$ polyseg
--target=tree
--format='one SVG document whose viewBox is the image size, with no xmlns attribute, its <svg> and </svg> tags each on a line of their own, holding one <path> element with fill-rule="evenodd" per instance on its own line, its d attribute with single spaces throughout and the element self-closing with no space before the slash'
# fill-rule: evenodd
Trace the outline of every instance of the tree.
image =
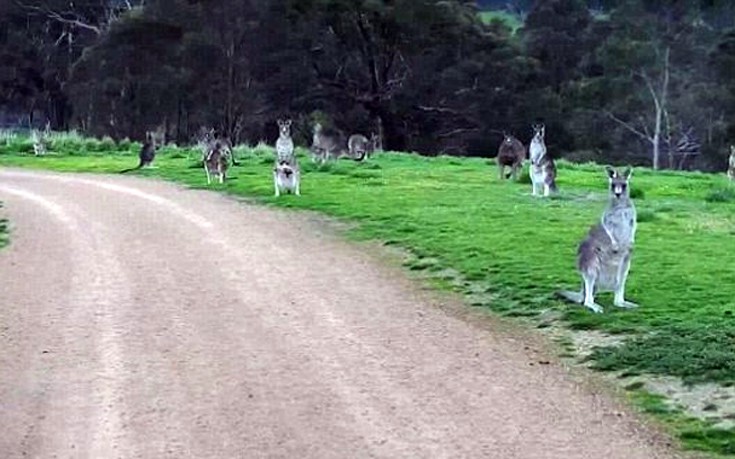
<svg viewBox="0 0 735 459">
<path fill-rule="evenodd" d="M 656 169 L 663 167 L 662 154 L 668 151 L 669 167 L 674 167 L 675 140 L 682 135 L 687 124 L 685 111 L 678 101 L 690 95 L 695 82 L 705 82 L 707 77 L 702 69 L 703 59 L 701 26 L 695 9 L 685 2 L 651 2 L 647 5 L 639 1 L 627 0 L 616 8 L 609 17 L 611 33 L 590 59 L 603 70 L 583 84 L 590 91 L 595 91 L 599 95 L 589 100 L 589 108 L 596 110 L 626 132 L 647 145 L 650 164 Z M 620 136 L 622 142 L 631 145 L 630 141 Z"/>
</svg>

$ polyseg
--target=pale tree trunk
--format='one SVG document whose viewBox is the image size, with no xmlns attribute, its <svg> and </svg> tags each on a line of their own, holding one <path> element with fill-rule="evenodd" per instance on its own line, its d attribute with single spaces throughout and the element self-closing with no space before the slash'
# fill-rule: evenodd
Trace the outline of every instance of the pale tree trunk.
<svg viewBox="0 0 735 459">
<path fill-rule="evenodd" d="M 668 46 L 664 52 L 664 59 L 660 87 L 657 89 L 648 74 L 642 71 L 638 73 L 645 83 L 654 105 L 654 121 L 653 132 L 644 124 L 642 129 L 637 128 L 631 124 L 622 120 L 609 111 L 605 111 L 606 115 L 611 119 L 642 139 L 650 143 L 652 148 L 651 155 L 653 169 L 657 171 L 660 167 L 660 148 L 661 140 L 664 129 L 664 118 L 668 116 L 667 107 L 670 77 L 670 49 Z"/>
<path fill-rule="evenodd" d="M 652 141 L 653 145 L 652 158 L 652 165 L 654 170 L 660 169 L 660 143 L 664 116 L 668 99 L 668 89 L 670 78 L 670 67 L 669 63 L 670 55 L 670 48 L 667 47 L 664 54 L 664 64 L 661 87 L 660 93 L 657 93 L 650 79 L 646 74 L 642 74 L 647 85 L 655 106 L 655 123 Z"/>
</svg>

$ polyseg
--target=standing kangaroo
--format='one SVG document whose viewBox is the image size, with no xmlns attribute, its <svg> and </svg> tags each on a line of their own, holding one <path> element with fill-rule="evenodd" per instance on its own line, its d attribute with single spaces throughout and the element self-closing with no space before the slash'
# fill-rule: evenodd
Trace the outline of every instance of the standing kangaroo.
<svg viewBox="0 0 735 459">
<path fill-rule="evenodd" d="M 212 147 L 204 159 L 204 167 L 207 179 L 207 185 L 211 184 L 211 175 L 215 175 L 219 178 L 219 183 L 223 183 L 226 178 L 226 173 L 229 166 L 229 159 L 225 150 L 226 146 L 217 141 L 212 144 Z"/>
<path fill-rule="evenodd" d="M 557 192 L 556 179 L 556 168 L 553 159 L 548 155 L 544 140 L 545 134 L 545 126 L 541 124 L 533 126 L 534 134 L 529 146 L 529 152 L 531 164 L 530 171 L 530 175 L 532 182 L 532 194 L 535 196 L 540 194 L 543 188 L 543 196 L 549 196 L 550 192 Z"/>
<path fill-rule="evenodd" d="M 300 169 L 296 157 L 291 158 L 293 159 L 277 159 L 273 172 L 273 177 L 275 196 L 279 197 L 282 190 L 300 196 Z"/>
<path fill-rule="evenodd" d="M 209 128 L 202 126 L 199 131 L 196 137 L 196 142 L 197 146 L 201 151 L 202 162 L 204 160 L 211 149 L 211 146 L 215 139 L 215 132 L 214 128 Z"/>
<path fill-rule="evenodd" d="M 279 119 L 277 122 L 279 129 L 279 136 L 276 142 L 276 148 L 277 160 L 289 160 L 294 157 L 294 143 L 291 134 L 291 126 L 292 122 L 290 119 L 284 120 Z"/>
<path fill-rule="evenodd" d="M 625 288 L 630 266 L 637 225 L 636 211 L 629 194 L 629 181 L 633 171 L 629 167 L 622 173 L 608 166 L 606 170 L 609 180 L 610 201 L 601 218 L 600 223 L 591 228 L 586 238 L 579 246 L 577 254 L 577 267 L 583 281 L 581 293 L 565 291 L 557 292 L 562 298 L 582 304 L 596 313 L 603 313 L 603 308 L 594 301 L 594 295 L 599 291 L 614 291 L 614 305 L 623 308 L 636 308 L 637 304 L 624 300 Z"/>
<path fill-rule="evenodd" d="M 730 180 L 734 182 L 735 182 L 735 145 L 731 145 L 730 148 L 730 154 L 728 164 L 728 169 L 727 174 Z"/>
<path fill-rule="evenodd" d="M 34 152 L 35 156 L 44 156 L 47 150 L 46 147 L 46 132 L 41 132 L 34 128 L 31 132 L 31 139 L 33 144 Z"/>
<path fill-rule="evenodd" d="M 526 148 L 518 139 L 504 131 L 503 133 L 503 141 L 499 147 L 496 159 L 499 171 L 500 179 L 509 178 L 512 176 L 513 180 L 517 180 L 518 174 L 522 167 L 526 156 Z M 506 176 L 505 171 L 505 167 L 510 167 L 511 171 Z"/>
<path fill-rule="evenodd" d="M 149 131 L 146 134 L 146 139 L 141 148 L 139 155 L 139 163 L 136 167 L 124 170 L 119 173 L 125 173 L 146 167 L 151 165 L 155 157 L 157 147 L 154 134 Z"/>
</svg>

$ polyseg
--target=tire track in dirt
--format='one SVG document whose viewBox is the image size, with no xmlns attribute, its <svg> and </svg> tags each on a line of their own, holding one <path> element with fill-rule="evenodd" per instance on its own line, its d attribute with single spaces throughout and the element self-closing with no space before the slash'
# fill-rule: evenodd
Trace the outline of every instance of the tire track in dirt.
<svg viewBox="0 0 735 459">
<path fill-rule="evenodd" d="M 0 195 L 15 226 L 12 245 L 0 253 L 0 278 L 8 279 L 0 291 L 13 304 L 28 305 L 27 309 L 3 306 L 0 317 L 9 324 L 8 346 L 0 349 L 0 359 L 22 377 L 0 372 L 0 403 L 15 408 L 0 411 L 0 424 L 17 426 L 0 433 L 0 455 L 47 457 L 271 457 L 342 458 L 346 457 L 633 458 L 674 458 L 663 439 L 616 403 L 576 383 L 559 365 L 529 366 L 532 358 L 503 334 L 485 330 L 446 314 L 436 304 L 437 300 L 361 251 L 323 232 L 306 217 L 241 204 L 222 196 L 129 177 L 84 176 L 0 170 Z M 31 272 L 46 268 L 53 285 L 26 285 Z M 53 360 L 35 353 L 46 341 L 55 343 Z"/>
</svg>

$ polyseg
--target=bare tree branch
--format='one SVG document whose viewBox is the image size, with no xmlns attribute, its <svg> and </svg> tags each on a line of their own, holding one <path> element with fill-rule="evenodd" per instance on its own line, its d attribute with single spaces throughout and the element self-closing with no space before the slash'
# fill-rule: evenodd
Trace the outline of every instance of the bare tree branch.
<svg viewBox="0 0 735 459">
<path fill-rule="evenodd" d="M 607 110 L 604 110 L 605 115 L 609 118 L 617 123 L 632 133 L 636 134 L 636 135 L 645 140 L 651 142 L 652 140 L 649 136 L 634 127 L 630 124 L 622 120 L 616 116 L 611 112 Z"/>
<path fill-rule="evenodd" d="M 444 107 L 436 107 L 421 105 L 416 106 L 416 108 L 422 111 L 429 112 L 434 112 L 438 113 L 449 114 L 459 116 L 464 116 L 461 112 L 450 108 Z"/>
<path fill-rule="evenodd" d="M 61 23 L 67 24 L 92 31 L 98 35 L 102 33 L 100 27 L 93 25 L 81 20 L 79 15 L 70 11 L 60 13 L 49 8 L 25 4 L 18 1 L 16 2 L 19 6 L 28 10 L 35 11 L 43 14 L 50 19 L 54 20 Z"/>
<path fill-rule="evenodd" d="M 478 132 L 480 128 L 458 128 L 453 130 L 443 133 L 437 135 L 437 138 L 446 138 L 465 133 L 470 132 Z"/>
</svg>

